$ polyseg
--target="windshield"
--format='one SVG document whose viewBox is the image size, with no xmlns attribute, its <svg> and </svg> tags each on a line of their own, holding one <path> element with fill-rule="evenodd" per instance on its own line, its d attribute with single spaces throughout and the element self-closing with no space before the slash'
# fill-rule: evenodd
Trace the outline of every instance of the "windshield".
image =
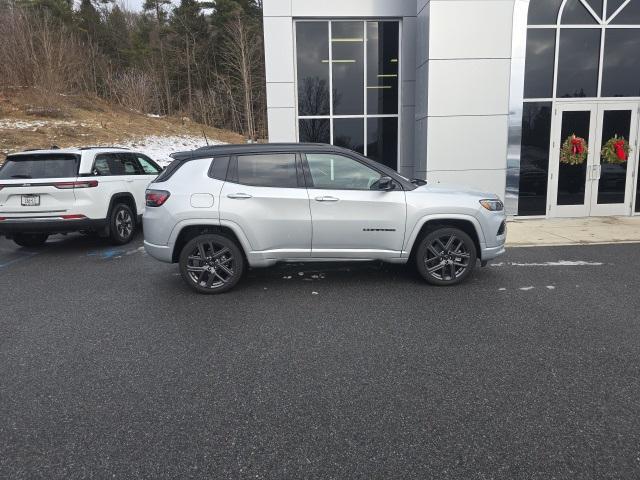
<svg viewBox="0 0 640 480">
<path fill-rule="evenodd" d="M 71 154 L 35 154 L 31 155 L 20 155 L 8 156 L 0 169 L 0 179 L 4 180 L 17 179 L 69 178 L 77 176 L 78 168 L 78 156 Z"/>
</svg>

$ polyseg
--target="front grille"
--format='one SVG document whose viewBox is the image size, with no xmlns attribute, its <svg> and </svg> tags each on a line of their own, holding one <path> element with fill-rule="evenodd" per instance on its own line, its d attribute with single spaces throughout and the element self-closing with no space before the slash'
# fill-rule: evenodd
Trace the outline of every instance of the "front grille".
<svg viewBox="0 0 640 480">
<path fill-rule="evenodd" d="M 506 230 L 506 221 L 503 221 L 501 224 L 497 233 L 497 235 L 504 235 Z"/>
</svg>

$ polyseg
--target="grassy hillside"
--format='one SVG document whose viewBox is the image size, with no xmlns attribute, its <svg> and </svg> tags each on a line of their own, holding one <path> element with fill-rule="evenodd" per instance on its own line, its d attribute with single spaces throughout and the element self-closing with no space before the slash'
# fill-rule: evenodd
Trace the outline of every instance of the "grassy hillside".
<svg viewBox="0 0 640 480">
<path fill-rule="evenodd" d="M 244 138 L 236 133 L 204 126 L 179 117 L 159 117 L 142 114 L 111 105 L 96 97 L 56 94 L 25 88 L 12 88 L 0 91 L 0 162 L 9 153 L 30 148 L 48 148 L 54 145 L 61 147 L 99 145 L 129 145 L 143 149 L 151 138 L 151 143 L 166 140 L 168 145 L 175 145 L 175 150 L 186 149 L 205 144 L 205 134 L 209 143 L 244 143 Z"/>
</svg>

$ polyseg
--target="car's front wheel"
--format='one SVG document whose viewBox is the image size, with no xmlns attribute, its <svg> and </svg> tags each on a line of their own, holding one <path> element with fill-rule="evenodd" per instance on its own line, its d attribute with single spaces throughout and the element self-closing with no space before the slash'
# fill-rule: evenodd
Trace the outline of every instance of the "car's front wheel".
<svg viewBox="0 0 640 480">
<path fill-rule="evenodd" d="M 204 234 L 194 238 L 187 243 L 181 252 L 179 262 L 182 276 L 189 286 L 201 293 L 213 294 L 226 292 L 234 287 L 240 279 L 244 270 L 244 258 L 240 249 L 234 241 L 224 236 L 216 234 Z"/>
<path fill-rule="evenodd" d="M 416 262 L 418 271 L 427 282 L 434 285 L 443 286 L 455 285 L 465 280 L 471 273 L 476 265 L 477 253 L 475 245 L 470 236 L 462 230 L 455 228 L 443 227 L 430 232 L 423 238 L 416 253 Z"/>
<path fill-rule="evenodd" d="M 44 245 L 49 235 L 45 234 L 35 234 L 21 233 L 13 235 L 13 239 L 16 244 L 23 247 L 38 247 Z"/>
</svg>

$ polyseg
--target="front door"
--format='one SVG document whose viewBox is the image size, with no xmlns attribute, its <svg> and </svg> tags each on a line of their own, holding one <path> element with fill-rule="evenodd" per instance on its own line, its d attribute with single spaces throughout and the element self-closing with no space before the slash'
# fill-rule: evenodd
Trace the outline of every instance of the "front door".
<svg viewBox="0 0 640 480">
<path fill-rule="evenodd" d="M 634 194 L 635 164 L 637 159 L 636 150 L 638 131 L 638 104 L 625 102 L 587 103 L 566 102 L 555 105 L 552 132 L 552 143 L 549 179 L 549 215 L 556 217 L 627 215 L 631 213 Z M 628 143 L 630 152 L 625 148 Z"/>
</svg>

